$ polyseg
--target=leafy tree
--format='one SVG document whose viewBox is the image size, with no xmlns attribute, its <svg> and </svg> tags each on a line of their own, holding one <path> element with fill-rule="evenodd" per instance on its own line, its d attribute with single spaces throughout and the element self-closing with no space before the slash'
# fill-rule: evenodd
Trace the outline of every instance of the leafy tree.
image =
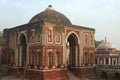
<svg viewBox="0 0 120 80">
<path fill-rule="evenodd" d="M 103 41 L 96 41 L 95 39 L 95 47 L 96 47 Z"/>
</svg>

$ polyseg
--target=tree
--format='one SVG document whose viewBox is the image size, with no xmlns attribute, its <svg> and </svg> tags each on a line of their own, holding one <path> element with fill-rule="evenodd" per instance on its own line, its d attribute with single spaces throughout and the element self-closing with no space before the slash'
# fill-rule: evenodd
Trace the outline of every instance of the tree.
<svg viewBox="0 0 120 80">
<path fill-rule="evenodd" d="M 103 41 L 96 41 L 95 39 L 95 48 Z"/>
</svg>

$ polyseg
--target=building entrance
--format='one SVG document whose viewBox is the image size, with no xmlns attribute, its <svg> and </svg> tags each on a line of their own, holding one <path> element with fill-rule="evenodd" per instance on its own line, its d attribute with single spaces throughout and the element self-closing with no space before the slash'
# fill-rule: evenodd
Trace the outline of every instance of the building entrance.
<svg viewBox="0 0 120 80">
<path fill-rule="evenodd" d="M 19 57 L 20 55 L 20 66 L 25 67 L 26 65 L 26 58 L 27 48 L 26 39 L 24 34 L 23 33 L 20 37 L 20 51 L 19 49 L 20 53 Z"/>
<path fill-rule="evenodd" d="M 77 59 L 78 49 L 78 44 L 77 46 L 78 42 L 76 35 L 73 33 L 70 35 L 69 36 L 67 40 L 67 67 L 75 67 L 77 63 Z"/>
</svg>

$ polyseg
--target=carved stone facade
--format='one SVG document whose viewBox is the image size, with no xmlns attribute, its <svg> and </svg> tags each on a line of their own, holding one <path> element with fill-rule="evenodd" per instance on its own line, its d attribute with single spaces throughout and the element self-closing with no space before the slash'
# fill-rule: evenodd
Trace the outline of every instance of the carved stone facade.
<svg viewBox="0 0 120 80">
<path fill-rule="evenodd" d="M 50 6 L 46 10 L 41 13 L 38 14 L 31 19 L 29 23 L 19 26 L 13 28 L 7 29 L 4 30 L 4 38 L 9 48 L 11 48 L 13 52 L 13 55 L 11 55 L 12 61 L 10 66 L 10 70 L 11 74 L 16 74 L 19 72 L 23 73 L 27 76 L 26 77 L 31 79 L 32 80 L 48 80 L 52 79 L 59 80 L 67 80 L 68 78 L 67 74 L 67 70 L 70 70 L 78 76 L 90 75 L 94 68 L 95 62 L 95 55 L 94 40 L 94 36 L 95 30 L 91 28 L 80 26 L 72 25 L 68 18 L 67 18 L 62 14 L 56 11 Z M 80 70 L 79 72 L 76 70 Z M 8 65 L 10 64 L 5 64 Z"/>
</svg>

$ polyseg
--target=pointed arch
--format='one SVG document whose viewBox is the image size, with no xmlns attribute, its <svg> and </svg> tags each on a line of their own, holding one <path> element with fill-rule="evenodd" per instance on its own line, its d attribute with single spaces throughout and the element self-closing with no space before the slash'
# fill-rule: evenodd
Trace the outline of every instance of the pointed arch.
<svg viewBox="0 0 120 80">
<path fill-rule="evenodd" d="M 26 66 L 27 56 L 27 41 L 26 37 L 24 33 L 22 33 L 19 37 L 19 41 L 18 39 L 19 43 L 19 57 L 18 55 L 19 59 L 19 66 L 25 67 Z"/>
<path fill-rule="evenodd" d="M 78 47 L 79 39 L 77 34 L 73 32 L 73 33 L 68 34 L 67 38 L 66 39 L 66 45 L 67 43 L 66 48 L 67 49 L 66 52 L 67 50 L 66 59 L 67 60 L 66 63 L 68 67 L 76 67 L 74 66 L 78 65 L 78 61 L 79 55 L 78 56 L 79 50 L 79 45 Z"/>
</svg>

